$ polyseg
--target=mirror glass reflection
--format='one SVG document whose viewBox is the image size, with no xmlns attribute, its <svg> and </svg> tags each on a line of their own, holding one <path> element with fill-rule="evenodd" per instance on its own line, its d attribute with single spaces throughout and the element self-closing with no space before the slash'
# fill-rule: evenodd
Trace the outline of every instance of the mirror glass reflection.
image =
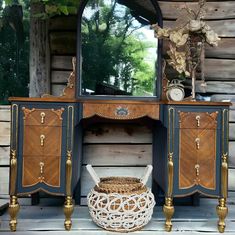
<svg viewBox="0 0 235 235">
<path fill-rule="evenodd" d="M 157 41 L 154 37 L 154 32 L 150 28 L 149 20 L 145 18 L 135 11 L 122 4 L 117 0 L 88 0 L 87 4 L 83 12 L 81 25 L 82 43 L 82 72 L 81 77 L 82 91 L 82 95 L 108 95 L 144 97 L 155 96 L 156 84 Z"/>
</svg>

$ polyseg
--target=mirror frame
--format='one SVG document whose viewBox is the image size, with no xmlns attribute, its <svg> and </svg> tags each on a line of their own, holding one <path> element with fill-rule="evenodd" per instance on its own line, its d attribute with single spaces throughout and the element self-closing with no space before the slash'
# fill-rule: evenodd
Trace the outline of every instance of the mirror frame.
<svg viewBox="0 0 235 235">
<path fill-rule="evenodd" d="M 80 98 L 89 99 L 103 99 L 103 100 L 107 99 L 120 100 L 118 99 L 127 100 L 133 100 L 131 99 L 138 100 L 161 100 L 162 92 L 162 55 L 163 41 L 162 39 L 158 39 L 157 57 L 157 61 L 155 69 L 157 78 L 156 81 L 155 88 L 155 93 L 153 96 L 145 97 L 147 96 L 140 97 L 142 96 L 124 96 L 100 95 L 102 96 L 96 95 L 83 95 L 82 92 L 82 81 L 81 77 L 82 69 L 82 59 L 81 61 L 82 55 L 82 44 L 81 27 L 82 15 L 85 8 L 89 0 L 81 0 L 78 8 L 77 17 L 77 47 L 76 58 L 77 56 L 76 65 L 76 97 L 80 99 Z M 156 18 L 153 20 L 156 22 L 151 22 L 151 24 L 159 23 L 157 24 L 161 27 L 163 27 L 163 19 L 161 10 L 157 0 L 149 0 L 152 4 L 156 12 Z"/>
</svg>

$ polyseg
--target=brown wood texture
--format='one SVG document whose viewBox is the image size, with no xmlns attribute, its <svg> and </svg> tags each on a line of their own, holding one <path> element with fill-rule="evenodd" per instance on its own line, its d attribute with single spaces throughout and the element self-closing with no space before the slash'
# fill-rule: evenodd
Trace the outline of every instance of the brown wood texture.
<svg viewBox="0 0 235 235">
<path fill-rule="evenodd" d="M 27 187 L 35 185 L 39 183 L 44 183 L 50 186 L 57 187 L 61 186 L 60 185 L 60 157 L 42 157 L 36 156 L 28 157 L 28 156 L 23 158 L 23 166 L 22 173 L 23 171 L 22 183 L 23 187 Z M 40 164 L 44 164 L 43 165 L 42 169 Z"/>
<path fill-rule="evenodd" d="M 52 127 L 28 126 L 24 126 L 24 135 L 23 156 L 46 156 L 50 157 L 57 156 L 61 156 L 61 149 L 62 141 L 61 143 L 62 135 L 62 127 Z M 41 135 L 43 135 L 46 137 L 43 141 L 43 145 L 41 145 Z"/>
<path fill-rule="evenodd" d="M 206 8 L 207 6 L 206 16 L 205 14 L 205 19 L 211 19 L 209 20 L 216 19 L 224 19 L 226 15 L 227 20 L 228 19 L 230 18 L 234 19 L 235 18 L 235 14 L 234 10 L 235 6 L 235 2 L 233 1 L 215 1 L 211 2 L 207 1 Z M 164 19 L 177 19 L 181 13 L 180 8 L 184 7 L 186 5 L 192 9 L 195 9 L 199 3 L 195 2 L 191 1 L 192 2 L 186 1 L 158 1 L 160 5 Z"/>
<path fill-rule="evenodd" d="M 200 140 L 200 148 L 198 151 L 198 163 L 200 167 L 200 176 L 199 174 L 200 181 L 200 185 L 201 185 L 206 188 L 211 189 L 215 189 L 216 183 L 216 130 L 198 130 L 198 137 Z"/>
<path fill-rule="evenodd" d="M 137 119 L 143 117 L 148 117 L 157 120 L 159 119 L 159 105 L 155 104 L 138 104 L 140 105 L 132 104 L 119 103 L 117 104 L 110 104 L 103 102 L 105 103 L 84 103 L 83 106 L 83 118 L 88 118 L 92 117 L 96 115 L 104 118 L 122 120 L 126 120 Z"/>
<path fill-rule="evenodd" d="M 58 109 L 38 109 L 34 108 L 30 109 L 23 107 L 22 109 L 24 114 L 24 118 L 23 116 L 24 121 L 24 125 L 31 125 L 50 126 L 62 126 L 62 115 L 64 111 L 64 108 Z"/>
<path fill-rule="evenodd" d="M 53 31 L 49 34 L 50 42 L 51 54 L 56 55 L 68 55 L 75 54 L 76 52 L 76 31 L 68 32 L 61 32 L 61 28 L 59 32 L 55 32 Z"/>
<path fill-rule="evenodd" d="M 217 127 L 217 122 L 218 112 L 209 113 L 207 112 L 183 112 L 179 111 L 179 118 L 180 128 L 187 128 L 187 129 L 191 128 L 210 129 L 216 129 Z"/>
<path fill-rule="evenodd" d="M 73 103 L 78 101 L 75 99 L 68 99 L 62 98 L 62 99 L 59 97 L 50 96 L 48 97 L 40 97 L 42 98 L 36 97 L 29 97 L 31 98 L 25 97 L 11 97 L 10 96 L 9 101 L 13 102 L 16 101 L 22 102 L 20 101 L 27 102 L 53 102 L 57 103 L 55 102 L 67 103 L 65 102 L 71 103 L 69 102 Z"/>
<path fill-rule="evenodd" d="M 72 72 L 73 71 L 63 71 L 53 70 L 51 73 L 51 83 L 55 83 L 60 84 L 58 83 L 62 84 L 66 84 L 67 82 L 68 77 L 69 77 Z"/>
<path fill-rule="evenodd" d="M 180 142 L 179 146 L 180 150 L 179 155 L 179 187 L 180 189 L 184 189 L 192 187 L 195 185 L 195 181 L 194 181 L 196 177 L 195 165 L 197 164 L 197 153 L 195 147 L 195 140 L 197 137 L 197 130 L 193 129 L 181 129 L 180 132 Z"/>
<path fill-rule="evenodd" d="M 180 145 L 179 168 L 179 187 L 182 189 L 193 187 L 195 185 L 200 185 L 206 188 L 211 189 L 215 189 L 216 181 L 216 130 L 196 129 L 180 129 Z M 199 147 L 197 147 L 196 141 L 199 137 Z M 196 167 L 198 164 L 198 176 L 197 174 Z"/>
</svg>

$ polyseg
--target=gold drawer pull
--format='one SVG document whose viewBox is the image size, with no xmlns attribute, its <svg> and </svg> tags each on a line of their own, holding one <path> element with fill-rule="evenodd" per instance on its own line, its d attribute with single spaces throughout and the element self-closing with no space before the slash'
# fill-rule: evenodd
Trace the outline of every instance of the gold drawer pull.
<svg viewBox="0 0 235 235">
<path fill-rule="evenodd" d="M 200 173 L 199 168 L 200 170 L 200 166 L 201 165 L 197 164 L 195 166 L 196 174 L 197 178 L 198 177 Z"/>
<path fill-rule="evenodd" d="M 200 138 L 196 138 L 195 141 L 197 150 L 201 149 L 200 148 Z"/>
<path fill-rule="evenodd" d="M 45 135 L 40 135 L 40 144 L 43 148 L 44 145 Z"/>
<path fill-rule="evenodd" d="M 39 166 L 40 164 L 40 173 L 41 175 L 44 174 L 44 163 L 42 162 L 40 162 Z"/>
<path fill-rule="evenodd" d="M 40 162 L 39 164 L 40 168 L 40 176 L 38 178 L 40 181 L 42 183 L 44 179 L 44 175 L 43 177 L 44 173 L 44 166 L 45 166 L 44 162 Z"/>
<path fill-rule="evenodd" d="M 201 118 L 198 114 L 196 117 L 197 125 L 197 127 L 200 127 L 200 120 Z"/>
<path fill-rule="evenodd" d="M 46 114 L 44 113 L 46 112 L 41 112 L 40 117 L 41 115 L 41 124 L 44 124 Z"/>
</svg>

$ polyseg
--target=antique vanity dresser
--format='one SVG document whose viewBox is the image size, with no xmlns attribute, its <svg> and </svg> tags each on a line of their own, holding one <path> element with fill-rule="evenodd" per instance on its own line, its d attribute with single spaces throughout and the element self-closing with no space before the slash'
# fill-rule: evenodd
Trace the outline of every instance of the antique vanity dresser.
<svg viewBox="0 0 235 235">
<path fill-rule="evenodd" d="M 71 218 L 73 211 L 73 198 L 81 173 L 82 151 L 82 135 L 83 127 L 81 121 L 92 117 L 122 122 L 136 120 L 146 117 L 154 123 L 153 134 L 153 183 L 158 185 L 164 191 L 165 199 L 163 210 L 166 217 L 165 229 L 170 232 L 172 228 L 171 220 L 174 213 L 173 199 L 198 193 L 219 199 L 217 211 L 219 217 L 218 228 L 221 233 L 225 228 L 225 220 L 228 210 L 226 204 L 227 195 L 228 165 L 228 111 L 230 103 L 222 102 L 187 101 L 166 101 L 163 97 L 161 65 L 162 42 L 158 40 L 157 79 L 152 79 L 152 95 L 144 88 L 141 94 L 140 89 L 143 84 L 139 83 L 135 92 L 135 79 L 128 88 L 129 81 L 118 79 L 113 75 L 107 80 L 103 74 L 111 58 L 100 63 L 101 59 L 90 53 L 103 53 L 98 44 L 88 52 L 88 57 L 85 51 L 93 46 L 88 43 L 89 37 L 85 37 L 88 28 L 83 28 L 81 21 L 86 18 L 83 23 L 92 21 L 93 8 L 89 4 L 92 0 L 82 0 L 78 12 L 77 57 L 77 71 L 71 74 L 66 88 L 60 97 L 46 96 L 39 98 L 10 98 L 12 118 L 11 128 L 10 185 L 10 204 L 9 209 L 11 230 L 15 232 L 19 209 L 18 196 L 31 194 L 42 191 L 52 195 L 65 197 L 64 211 L 65 215 L 65 229 L 70 230 L 72 225 Z M 119 15 L 125 11 L 121 8 L 126 7 L 132 16 L 144 25 L 148 25 L 157 22 L 162 26 L 161 11 L 156 1 L 145 1 L 148 6 L 154 10 L 154 15 L 142 10 L 141 5 L 132 4 L 132 1 L 119 0 Z M 123 68 L 123 63 L 115 67 Z M 92 73 L 93 67 L 99 69 Z M 106 45 L 104 40 L 101 45 Z"/>
</svg>

